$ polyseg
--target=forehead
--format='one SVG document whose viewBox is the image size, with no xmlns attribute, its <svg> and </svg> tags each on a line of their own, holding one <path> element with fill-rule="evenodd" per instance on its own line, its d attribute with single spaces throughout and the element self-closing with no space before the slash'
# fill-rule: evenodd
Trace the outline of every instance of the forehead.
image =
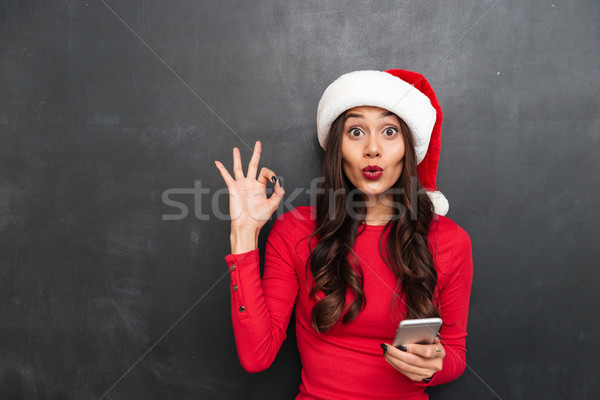
<svg viewBox="0 0 600 400">
<path fill-rule="evenodd" d="M 395 114 L 390 111 L 383 108 L 378 107 L 374 106 L 357 106 L 359 107 L 354 107 L 345 111 L 344 115 L 344 119 L 355 118 L 378 118 L 393 117 L 398 118 Z"/>
</svg>

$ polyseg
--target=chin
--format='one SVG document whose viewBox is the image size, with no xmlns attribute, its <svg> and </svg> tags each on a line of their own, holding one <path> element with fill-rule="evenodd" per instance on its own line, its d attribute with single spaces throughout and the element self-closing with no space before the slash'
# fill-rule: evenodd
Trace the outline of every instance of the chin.
<svg viewBox="0 0 600 400">
<path fill-rule="evenodd" d="M 390 188 L 363 188 L 365 187 L 361 188 L 359 186 L 358 190 L 367 195 L 374 196 L 378 196 L 385 192 L 385 191 L 389 189 Z"/>
</svg>

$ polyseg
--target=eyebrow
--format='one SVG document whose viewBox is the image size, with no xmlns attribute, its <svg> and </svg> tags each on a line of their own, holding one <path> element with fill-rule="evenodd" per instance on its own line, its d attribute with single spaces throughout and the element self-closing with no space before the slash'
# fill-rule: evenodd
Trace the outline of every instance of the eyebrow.
<svg viewBox="0 0 600 400">
<path fill-rule="evenodd" d="M 351 118 L 357 118 L 364 119 L 363 115 L 362 114 L 350 113 L 348 114 L 346 114 L 344 118 L 345 120 Z M 382 118 L 385 117 L 392 115 L 396 115 L 390 111 L 383 111 L 381 115 Z"/>
</svg>

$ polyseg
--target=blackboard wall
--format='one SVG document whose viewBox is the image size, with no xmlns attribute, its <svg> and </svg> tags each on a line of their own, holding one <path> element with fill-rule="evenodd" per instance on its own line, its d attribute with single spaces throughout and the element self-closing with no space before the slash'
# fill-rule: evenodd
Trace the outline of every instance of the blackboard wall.
<svg viewBox="0 0 600 400">
<path fill-rule="evenodd" d="M 469 325 L 467 370 L 456 382 L 430 390 L 431 399 L 600 399 L 600 381 L 594 376 L 598 368 L 600 222 L 600 164 L 596 156 L 600 147 L 600 2 L 589 0 L 556 1 L 461 0 L 350 2 L 316 1 L 155 1 L 3 1 L 0 11 L 0 399 L 290 399 L 296 395 L 301 373 L 292 320 L 286 342 L 270 370 L 248 375 L 238 363 L 229 312 L 229 279 L 223 258 L 230 250 L 225 186 L 212 161 L 221 160 L 231 169 L 231 148 L 240 147 L 245 164 L 255 139 L 263 142 L 262 162 L 281 177 L 287 192 L 285 210 L 309 203 L 308 187 L 320 173 L 322 153 L 316 138 L 316 105 L 324 89 L 336 77 L 351 70 L 401 68 L 424 72 L 436 91 L 444 111 L 443 144 L 437 185 L 451 202 L 449 216 L 469 232 L 473 243 L 475 270 Z M 264 246 L 270 223 L 260 235 Z"/>
</svg>

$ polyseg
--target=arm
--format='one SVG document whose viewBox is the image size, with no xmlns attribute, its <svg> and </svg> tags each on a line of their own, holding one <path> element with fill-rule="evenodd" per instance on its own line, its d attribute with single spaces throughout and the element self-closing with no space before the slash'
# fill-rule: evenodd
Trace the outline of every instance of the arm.
<svg viewBox="0 0 600 400">
<path fill-rule="evenodd" d="M 467 334 L 467 325 L 470 295 L 473 275 L 472 246 L 468 234 L 461 228 L 457 226 L 452 251 L 451 264 L 447 270 L 449 278 L 447 284 L 440 290 L 440 311 L 444 324 L 440 330 L 441 344 L 444 348 L 446 355 L 443 359 L 443 369 L 436 373 L 428 384 L 437 385 L 449 382 L 459 377 L 464 371 L 466 367 L 466 351 L 465 342 Z"/>
<path fill-rule="evenodd" d="M 448 382 L 455 379 L 462 374 L 466 366 L 466 352 L 465 343 L 468 312 L 473 270 L 471 244 L 469 237 L 466 232 L 456 225 L 446 240 L 451 240 L 451 254 L 446 264 L 440 267 L 439 279 L 442 275 L 447 278 L 439 293 L 439 310 L 444 323 L 440 331 L 441 340 L 436 339 L 434 345 L 406 344 L 403 351 L 389 345 L 384 353 L 387 362 L 411 379 L 418 386 L 436 385 Z M 421 381 L 433 375 L 429 382 Z"/>
<path fill-rule="evenodd" d="M 231 253 L 225 257 L 230 271 L 231 281 L 231 308 L 235 338 L 239 357 L 243 367 L 250 372 L 256 372 L 266 369 L 272 362 L 284 339 L 297 289 L 297 282 L 292 265 L 278 251 L 291 243 L 288 230 L 279 227 L 277 223 L 273 226 L 267 245 L 264 284 L 260 279 L 259 256 L 257 246 L 259 232 L 278 206 L 285 193 L 272 170 L 262 168 L 257 179 L 257 173 L 261 151 L 261 144 L 257 141 L 248 168 L 248 174 L 244 177 L 239 149 L 233 148 L 233 165 L 234 179 L 220 161 L 214 161 L 229 189 L 229 210 L 231 218 Z M 274 182 L 274 194 L 269 198 L 265 195 L 268 181 Z"/>
<path fill-rule="evenodd" d="M 234 332 L 238 355 L 242 366 L 249 372 L 258 372 L 269 368 L 286 337 L 286 332 L 298 289 L 298 282 L 292 260 L 294 237 L 294 222 L 279 218 L 274 224 L 268 237 L 265 256 L 265 267 L 262 281 L 260 277 L 258 248 L 242 254 L 229 254 L 225 258 L 230 269 L 231 283 L 231 309 Z"/>
</svg>

